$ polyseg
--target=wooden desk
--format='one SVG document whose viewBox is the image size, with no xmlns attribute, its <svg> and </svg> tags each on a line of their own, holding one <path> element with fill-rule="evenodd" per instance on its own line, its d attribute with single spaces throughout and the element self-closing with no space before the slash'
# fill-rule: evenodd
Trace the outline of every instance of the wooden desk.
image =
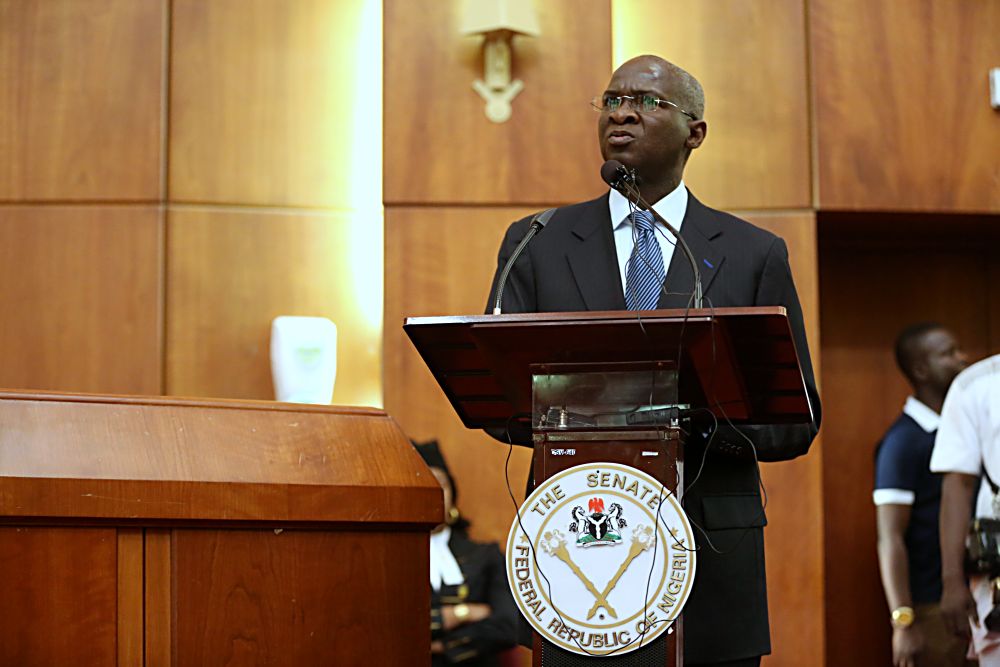
<svg viewBox="0 0 1000 667">
<path fill-rule="evenodd" d="M 428 531 L 443 519 L 442 491 L 397 425 L 382 410 L 252 402 L 0 392 L 0 665 L 312 665 L 417 664 L 429 660 Z"/>
</svg>

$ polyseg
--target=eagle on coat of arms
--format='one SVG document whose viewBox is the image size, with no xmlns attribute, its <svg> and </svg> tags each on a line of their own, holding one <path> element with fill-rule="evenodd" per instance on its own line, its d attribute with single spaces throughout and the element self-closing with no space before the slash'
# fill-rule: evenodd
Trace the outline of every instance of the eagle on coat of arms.
<svg viewBox="0 0 1000 667">
<path fill-rule="evenodd" d="M 613 502 L 606 513 L 603 498 L 595 497 L 589 500 L 588 505 L 590 512 L 585 512 L 581 506 L 574 507 L 572 511 L 573 522 L 569 526 L 569 531 L 578 534 L 576 542 L 577 546 L 584 546 L 611 545 L 619 543 L 622 539 L 619 531 L 627 525 L 621 505 Z"/>
</svg>

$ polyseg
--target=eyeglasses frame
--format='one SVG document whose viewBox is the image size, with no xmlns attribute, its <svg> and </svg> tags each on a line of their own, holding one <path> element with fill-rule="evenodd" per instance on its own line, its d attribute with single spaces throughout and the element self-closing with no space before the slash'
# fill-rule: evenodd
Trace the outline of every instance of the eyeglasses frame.
<svg viewBox="0 0 1000 667">
<path fill-rule="evenodd" d="M 628 100 L 633 110 L 637 113 L 648 113 L 653 111 L 653 109 L 646 111 L 641 109 L 637 100 L 637 96 L 621 95 L 611 95 L 607 93 L 594 97 L 591 102 L 591 106 L 597 111 L 603 113 L 613 113 L 624 104 L 624 100 Z M 675 103 L 666 99 L 662 99 L 648 93 L 642 93 L 642 97 L 648 96 L 654 100 L 658 108 L 662 108 L 662 105 L 666 104 L 687 116 L 692 120 L 699 120 L 696 116 L 685 110 Z M 619 100 L 619 104 L 617 108 L 612 110 L 607 106 L 603 106 L 604 98 L 607 97 L 614 98 Z"/>
</svg>

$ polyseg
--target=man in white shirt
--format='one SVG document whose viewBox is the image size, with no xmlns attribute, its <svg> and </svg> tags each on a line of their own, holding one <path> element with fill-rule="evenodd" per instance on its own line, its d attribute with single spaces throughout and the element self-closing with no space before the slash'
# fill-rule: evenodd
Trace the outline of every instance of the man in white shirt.
<svg viewBox="0 0 1000 667">
<path fill-rule="evenodd" d="M 976 518 L 1000 518 L 1000 504 L 986 479 L 1000 480 L 1000 355 L 994 355 L 967 368 L 954 381 L 943 406 L 940 425 L 930 466 L 932 471 L 946 473 L 943 481 L 940 526 L 943 589 L 941 606 L 946 622 L 954 633 L 967 636 L 971 633 L 975 652 L 983 666 L 1000 665 L 1000 627 L 992 631 L 982 622 L 994 606 L 989 576 L 972 575 L 967 589 L 964 570 L 965 540 L 977 486 L 979 491 L 975 509 Z"/>
</svg>

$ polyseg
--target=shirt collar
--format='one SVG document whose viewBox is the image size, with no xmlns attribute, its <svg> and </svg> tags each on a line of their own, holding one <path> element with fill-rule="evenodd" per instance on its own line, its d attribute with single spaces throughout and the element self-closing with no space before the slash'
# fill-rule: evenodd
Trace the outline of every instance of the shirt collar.
<svg viewBox="0 0 1000 667">
<path fill-rule="evenodd" d="M 685 215 L 688 202 L 688 193 L 683 179 L 674 190 L 652 205 L 653 209 L 679 230 Z M 620 193 L 616 190 L 612 189 L 609 196 L 610 217 L 613 231 L 628 223 L 628 217 L 631 212 L 629 201 Z"/>
<path fill-rule="evenodd" d="M 913 396 L 909 396 L 906 401 L 903 408 L 903 413 L 909 416 L 926 432 L 931 433 L 937 430 L 940 422 L 940 415 L 928 406 L 917 399 Z"/>
<path fill-rule="evenodd" d="M 432 588 L 436 591 L 440 590 L 442 585 L 455 586 L 462 584 L 464 579 L 461 569 L 450 549 L 449 542 L 451 535 L 451 528 L 446 526 L 443 530 L 430 534 L 430 581 Z"/>
<path fill-rule="evenodd" d="M 451 535 L 451 527 L 446 525 L 439 530 L 431 533 L 431 541 L 440 544 L 446 545 L 449 543 Z"/>
</svg>

